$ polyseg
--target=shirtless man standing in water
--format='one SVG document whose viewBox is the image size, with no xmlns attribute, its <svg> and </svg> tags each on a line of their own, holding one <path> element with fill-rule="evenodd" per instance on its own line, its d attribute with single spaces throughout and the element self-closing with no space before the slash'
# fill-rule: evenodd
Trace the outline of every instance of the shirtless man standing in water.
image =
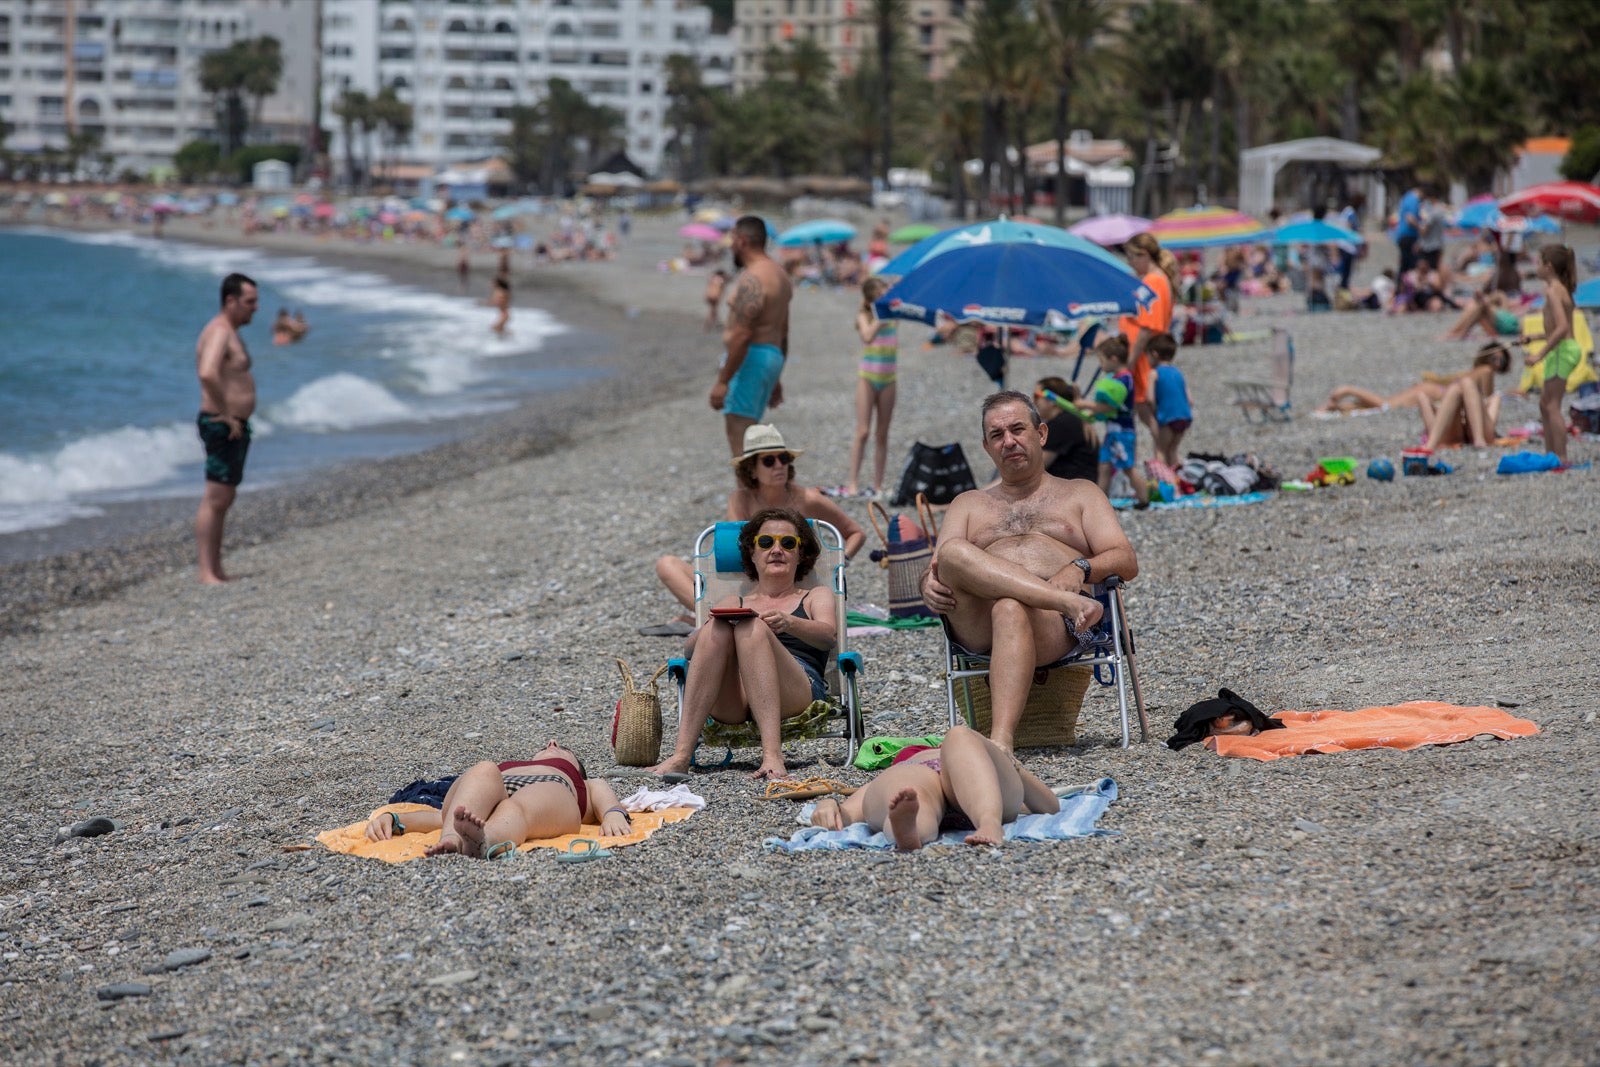
<svg viewBox="0 0 1600 1067">
<path fill-rule="evenodd" d="M 1106 496 L 1091 482 L 1060 479 L 1045 473 L 1043 457 L 1048 431 L 1030 400 L 1018 391 L 1002 391 L 989 396 L 983 403 L 983 447 L 999 470 L 1001 480 L 990 488 L 968 491 L 955 498 L 941 529 L 934 560 L 921 584 L 928 607 L 947 617 L 954 640 L 968 650 L 991 655 L 992 742 L 1009 754 L 1035 669 L 1063 658 L 1077 643 L 1069 628 L 1083 633 L 1100 618 L 1101 603 L 1080 593 L 1080 589 L 1113 575 L 1132 580 L 1138 572 L 1135 554 Z"/>
<path fill-rule="evenodd" d="M 206 452 L 204 493 L 195 520 L 200 582 L 217 585 L 229 580 L 222 568 L 221 549 L 225 518 L 241 482 L 250 440 L 249 420 L 256 406 L 256 390 L 251 368 L 252 360 L 237 331 L 250 322 L 258 306 L 257 285 L 244 274 L 232 273 L 221 282 L 221 311 L 204 326 L 197 341 L 196 360 L 201 397 L 197 428 Z"/>
<path fill-rule="evenodd" d="M 787 274 L 766 253 L 767 230 L 765 222 L 757 216 L 743 216 L 736 222 L 730 237 L 734 261 L 740 272 L 734 282 L 723 337 L 726 355 L 709 396 L 710 407 L 724 412 L 730 455 L 737 457 L 742 452 L 745 430 L 763 419 L 767 406 L 777 407 L 783 402 L 780 378 L 788 352 L 789 310 L 793 289 Z"/>
</svg>

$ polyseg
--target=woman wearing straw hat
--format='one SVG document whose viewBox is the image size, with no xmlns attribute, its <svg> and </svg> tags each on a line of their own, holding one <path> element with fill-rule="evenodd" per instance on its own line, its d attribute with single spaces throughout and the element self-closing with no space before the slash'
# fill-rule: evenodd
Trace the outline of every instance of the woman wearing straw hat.
<svg viewBox="0 0 1600 1067">
<path fill-rule="evenodd" d="M 806 450 L 787 446 L 781 433 L 772 424 L 755 424 L 745 430 L 743 451 L 731 460 L 738 486 L 729 496 L 724 518 L 729 521 L 747 521 L 751 516 L 765 508 L 788 508 L 808 519 L 824 520 L 837 528 L 843 540 L 846 557 L 851 559 L 867 540 L 863 528 L 818 489 L 804 487 L 796 483 L 794 461 Z M 693 570 L 687 559 L 674 555 L 664 555 L 656 563 L 656 575 L 684 608 L 686 613 L 667 623 L 640 628 L 645 636 L 686 636 L 693 628 Z"/>
</svg>

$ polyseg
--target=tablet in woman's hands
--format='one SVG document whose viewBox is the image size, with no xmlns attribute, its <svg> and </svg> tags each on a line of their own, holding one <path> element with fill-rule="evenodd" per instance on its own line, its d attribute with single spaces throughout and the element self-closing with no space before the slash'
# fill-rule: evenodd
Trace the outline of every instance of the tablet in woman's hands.
<svg viewBox="0 0 1600 1067">
<path fill-rule="evenodd" d="M 753 608 L 739 606 L 731 607 L 718 607 L 710 609 L 710 615 L 714 618 L 729 621 L 735 621 L 757 617 L 757 613 Z"/>
</svg>

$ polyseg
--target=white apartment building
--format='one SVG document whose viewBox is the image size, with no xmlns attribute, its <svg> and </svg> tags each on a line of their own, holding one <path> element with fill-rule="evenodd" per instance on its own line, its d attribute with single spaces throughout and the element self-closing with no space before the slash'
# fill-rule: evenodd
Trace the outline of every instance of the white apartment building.
<svg viewBox="0 0 1600 1067">
<path fill-rule="evenodd" d="M 875 54 L 877 32 L 870 0 L 734 0 L 732 33 L 737 49 L 735 85 L 740 92 L 765 80 L 765 56 L 769 48 L 785 48 L 801 38 L 816 42 L 832 59 L 836 76 L 848 76 L 856 70 L 864 57 Z M 967 18 L 981 6 L 983 0 L 909 0 L 900 32 L 904 42 L 931 80 L 940 80 L 953 68 L 960 44 L 968 38 Z"/>
<path fill-rule="evenodd" d="M 0 0 L 0 115 L 12 128 L 5 147 L 21 153 L 63 146 L 70 130 L 96 131 L 102 135 L 102 150 L 116 156 L 116 167 L 146 172 L 168 166 L 177 149 L 189 140 L 218 138 L 212 98 L 199 88 L 200 57 L 242 39 L 270 35 L 280 39 L 285 67 L 277 92 L 263 103 L 258 139 L 303 142 L 313 120 L 316 97 L 316 0 Z"/>
<path fill-rule="evenodd" d="M 711 34 L 710 10 L 696 0 L 322 0 L 323 122 L 331 134 L 330 156 L 336 175 L 346 166 L 343 133 L 332 109 L 346 88 L 373 95 L 390 85 L 413 107 L 414 130 L 395 154 L 401 162 L 437 166 L 495 155 L 510 128 L 509 109 L 539 102 L 550 77 L 564 77 L 591 101 L 616 108 L 626 117 L 626 148 L 629 158 L 647 172 L 659 172 L 667 134 L 664 59 L 675 52 L 695 57 L 709 86 L 731 82 L 734 48 L 729 36 Z M 382 154 L 375 144 L 369 157 L 376 162 Z"/>
</svg>

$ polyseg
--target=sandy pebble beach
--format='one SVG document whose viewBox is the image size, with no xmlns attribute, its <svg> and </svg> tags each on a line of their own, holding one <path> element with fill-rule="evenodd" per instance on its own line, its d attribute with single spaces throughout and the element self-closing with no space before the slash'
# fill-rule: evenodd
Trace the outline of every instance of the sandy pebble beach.
<svg viewBox="0 0 1600 1067">
<path fill-rule="evenodd" d="M 610 386 L 525 410 L 443 451 L 351 468 L 294 491 L 243 497 L 228 526 L 229 588 L 199 587 L 184 530 L 157 524 L 129 544 L 0 569 L 0 737 L 14 809 L 0 873 L 0 1060 L 66 1063 L 1197 1063 L 1587 1063 L 1600 1045 L 1593 1007 L 1600 985 L 1595 614 L 1600 591 L 1595 470 L 1509 478 L 1493 474 L 1500 449 L 1447 455 L 1457 473 L 1285 495 L 1248 507 L 1122 514 L 1142 568 L 1128 592 L 1154 740 L 1122 750 L 1108 692 L 1092 688 L 1074 748 L 1022 754 L 1053 785 L 1113 777 L 1121 790 L 1096 839 L 903 856 L 763 853 L 761 839 L 795 830 L 793 806 L 757 802 L 752 751 L 692 782 L 707 810 L 602 863 L 423 861 L 395 867 L 292 845 L 364 816 L 400 785 L 565 740 L 625 795 L 647 779 L 609 758 L 617 656 L 646 673 L 677 648 L 636 631 L 673 613 L 650 568 L 720 514 L 730 483 L 720 420 L 704 402 L 720 346 L 699 333 L 701 276 L 658 273 L 679 219 L 641 219 L 617 262 L 519 271 L 518 297 L 612 341 Z M 1197 409 L 1188 448 L 1255 455 L 1292 477 L 1328 455 L 1397 457 L 1418 431 L 1414 411 L 1319 421 L 1309 409 L 1346 380 L 1387 391 L 1468 362 L 1474 346 L 1433 342 L 1439 318 L 1296 314 L 1287 298 L 1250 304 L 1239 329 L 1287 325 L 1297 340 L 1293 422 L 1248 427 L 1230 406 L 1226 379 L 1264 371 L 1264 343 L 1180 350 Z M 1270 711 L 1436 700 L 1505 706 L 1540 726 L 1535 738 L 1254 762 L 1161 745 L 1178 713 L 1225 685 Z M 856 293 L 803 290 L 796 298 L 786 403 L 774 414 L 811 485 L 844 481 L 852 421 Z M 983 375 L 906 328 L 891 458 L 896 466 L 912 441 L 961 441 L 981 478 L 991 469 L 978 444 Z M 869 733 L 938 731 L 946 715 L 937 631 L 862 638 Z M 337 259 L 451 283 L 448 253 L 340 248 Z M 866 778 L 823 762 L 837 742 L 791 747 L 796 773 Z M 884 576 L 863 557 L 850 570 L 852 602 L 885 602 Z M 96 815 L 117 821 L 115 833 L 54 844 L 57 828 Z M 1071 371 L 1070 360 L 1014 361 L 1014 381 Z M 1512 401 L 1502 427 L 1537 418 L 1532 402 Z M 329 247 L 286 239 L 262 247 L 300 254 Z M 1596 459 L 1593 441 L 1573 441 L 1573 462 Z"/>
</svg>

